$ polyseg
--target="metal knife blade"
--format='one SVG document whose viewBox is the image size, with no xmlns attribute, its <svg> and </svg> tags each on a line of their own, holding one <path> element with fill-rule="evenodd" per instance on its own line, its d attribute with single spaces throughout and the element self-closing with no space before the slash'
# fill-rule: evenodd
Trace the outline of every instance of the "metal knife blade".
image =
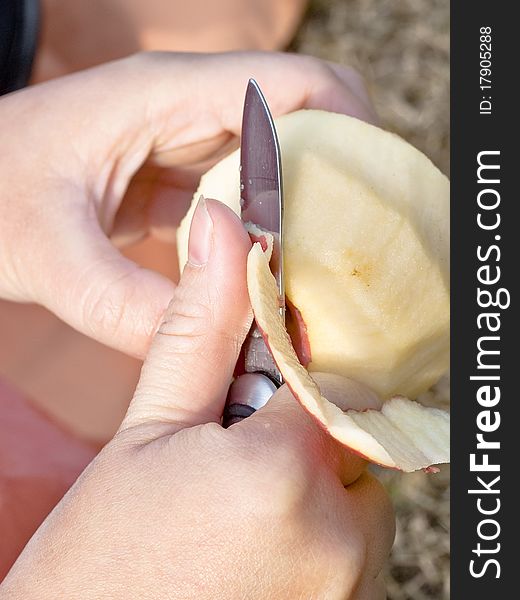
<svg viewBox="0 0 520 600">
<path fill-rule="evenodd" d="M 244 223 L 250 222 L 271 233 L 274 239 L 272 256 L 270 266 L 278 285 L 282 317 L 285 310 L 284 306 L 285 296 L 283 276 L 282 237 L 283 207 L 283 199 L 280 149 L 273 119 L 265 99 L 256 81 L 250 78 L 245 97 L 242 125 L 240 169 L 241 199 L 241 218 Z M 281 375 L 277 368 L 256 324 L 253 325 L 244 346 L 246 372 L 263 372 L 280 385 L 283 381 Z"/>
</svg>

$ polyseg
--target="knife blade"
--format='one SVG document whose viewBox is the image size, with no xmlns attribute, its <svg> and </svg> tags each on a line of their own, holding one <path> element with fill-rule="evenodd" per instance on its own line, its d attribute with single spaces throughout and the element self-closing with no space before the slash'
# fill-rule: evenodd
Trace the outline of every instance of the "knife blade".
<svg viewBox="0 0 520 600">
<path fill-rule="evenodd" d="M 283 273 L 282 240 L 283 198 L 280 149 L 274 122 L 265 98 L 258 84 L 254 79 L 250 79 L 247 87 L 244 105 L 241 140 L 240 165 L 241 218 L 244 223 L 251 223 L 273 235 L 273 249 L 270 266 L 278 285 L 282 317 L 284 314 L 284 303 L 285 299 Z M 255 322 L 244 344 L 246 373 L 261 372 L 266 374 L 279 386 L 283 381 L 281 376 Z"/>
<path fill-rule="evenodd" d="M 266 101 L 255 79 L 250 79 L 247 87 L 244 105 L 241 139 L 240 162 L 240 190 L 241 218 L 245 225 L 249 223 L 273 235 L 273 249 L 270 266 L 278 285 L 281 316 L 285 316 L 285 293 L 284 289 L 282 243 L 283 203 L 282 177 L 280 148 L 273 119 Z M 227 427 L 242 420 L 263 406 L 282 383 L 283 379 L 257 326 L 254 321 L 243 345 L 244 364 L 242 370 L 246 372 L 237 378 L 230 387 L 222 422 L 223 426 Z"/>
</svg>

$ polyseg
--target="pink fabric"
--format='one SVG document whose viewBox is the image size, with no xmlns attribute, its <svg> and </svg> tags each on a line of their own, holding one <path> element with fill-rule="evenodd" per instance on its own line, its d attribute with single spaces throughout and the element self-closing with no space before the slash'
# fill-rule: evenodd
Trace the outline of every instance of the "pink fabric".
<svg viewBox="0 0 520 600">
<path fill-rule="evenodd" d="M 32 535 L 95 455 L 96 451 L 54 423 L 43 413 L 34 408 L 19 394 L 0 381 L 0 581 L 2 580 Z"/>
</svg>

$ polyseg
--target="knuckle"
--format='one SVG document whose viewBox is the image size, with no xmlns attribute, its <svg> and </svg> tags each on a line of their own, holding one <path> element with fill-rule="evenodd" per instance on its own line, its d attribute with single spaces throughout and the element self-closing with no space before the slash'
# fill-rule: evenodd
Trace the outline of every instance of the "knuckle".
<svg viewBox="0 0 520 600">
<path fill-rule="evenodd" d="M 218 347 L 213 349 L 217 354 L 224 349 L 231 347 L 238 353 L 244 336 L 243 332 L 229 331 L 216 314 L 209 300 L 200 299 L 190 300 L 180 299 L 172 304 L 167 313 L 156 334 L 160 338 L 169 338 L 169 346 L 173 351 L 183 353 L 187 352 L 204 357 L 208 355 L 208 342 L 218 340 Z M 170 343 L 174 337 L 175 343 Z"/>
<path fill-rule="evenodd" d="M 103 332 L 104 335 L 111 336 L 117 335 L 125 318 L 127 308 L 130 302 L 133 291 L 127 286 L 118 285 L 114 282 L 106 285 L 100 293 L 98 289 L 90 288 L 85 295 L 82 304 L 83 321 L 88 330 L 98 332 Z"/>
<path fill-rule="evenodd" d="M 203 301 L 178 299 L 168 310 L 157 332 L 161 335 L 170 336 L 186 335 L 195 337 L 203 334 L 207 331 L 213 320 L 212 312 L 209 306 Z"/>
</svg>

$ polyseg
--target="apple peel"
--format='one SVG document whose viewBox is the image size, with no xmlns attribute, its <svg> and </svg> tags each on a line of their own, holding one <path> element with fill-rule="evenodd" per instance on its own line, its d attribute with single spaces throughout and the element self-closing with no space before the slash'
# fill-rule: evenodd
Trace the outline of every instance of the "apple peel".
<svg viewBox="0 0 520 600">
<path fill-rule="evenodd" d="M 426 407 L 400 396 L 396 396 L 385 402 L 381 410 L 342 410 L 322 396 L 318 386 L 298 359 L 279 311 L 279 301 L 276 281 L 269 268 L 269 263 L 260 243 L 254 243 L 248 256 L 247 279 L 249 294 L 256 322 L 286 383 L 305 409 L 337 440 L 352 451 L 379 465 L 409 472 L 423 469 L 432 470 L 431 465 L 449 462 L 449 448 L 450 420 L 447 412 L 438 409 Z"/>
</svg>

